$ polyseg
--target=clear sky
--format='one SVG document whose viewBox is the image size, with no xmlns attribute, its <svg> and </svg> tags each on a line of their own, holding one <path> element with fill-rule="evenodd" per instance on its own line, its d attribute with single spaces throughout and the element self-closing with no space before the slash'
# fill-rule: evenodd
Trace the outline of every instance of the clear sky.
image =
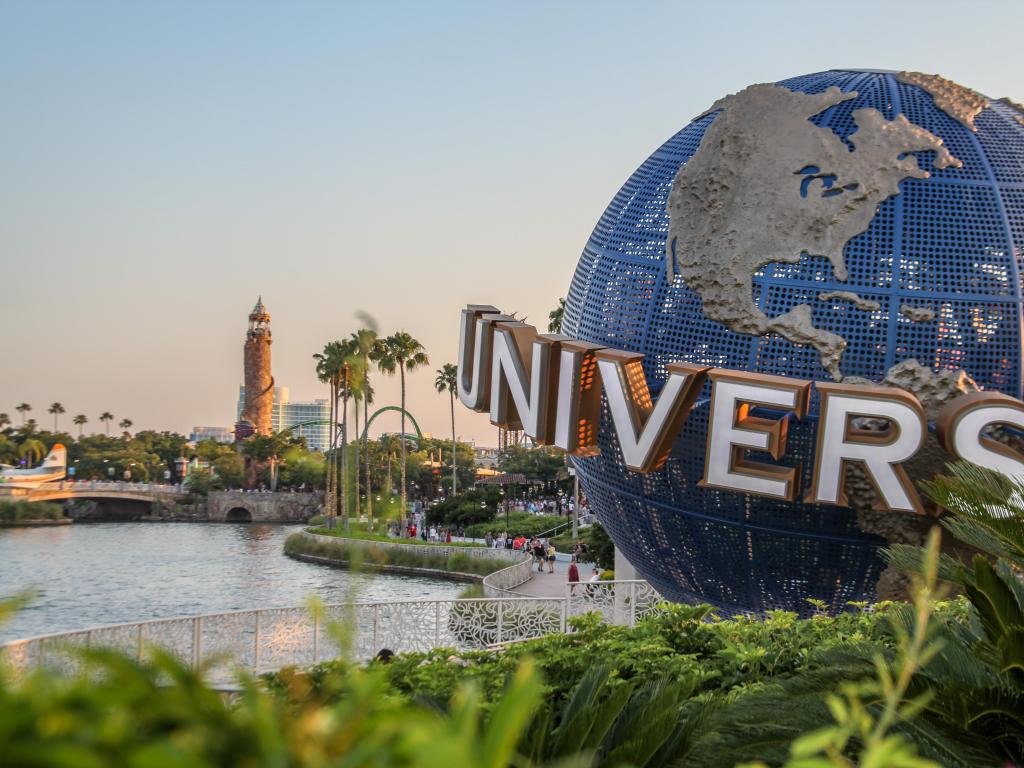
<svg viewBox="0 0 1024 768">
<path fill-rule="evenodd" d="M 426 345 L 433 365 L 409 381 L 409 405 L 426 430 L 448 434 L 448 402 L 433 391 L 434 368 L 455 359 L 458 311 L 465 303 L 491 303 L 542 326 L 557 297 L 564 296 L 579 254 L 595 222 L 620 185 L 651 151 L 719 97 L 748 85 L 831 68 L 911 69 L 942 74 L 991 96 L 1024 101 L 1024 2 L 613 2 L 404 3 L 66 2 L 0 0 L 0 412 L 27 400 L 44 426 L 51 401 L 88 416 L 97 431 L 102 410 L 134 420 L 136 427 L 187 431 L 195 424 L 229 426 L 234 417 L 246 316 L 260 293 L 273 317 L 275 377 L 297 400 L 325 396 L 313 373 L 312 353 L 357 328 L 356 310 L 372 312 L 385 331 L 405 328 Z M 497 440 L 487 420 L 459 408 L 458 434 L 492 446 Z M 378 404 L 397 402 L 397 382 L 379 382 Z"/>
</svg>

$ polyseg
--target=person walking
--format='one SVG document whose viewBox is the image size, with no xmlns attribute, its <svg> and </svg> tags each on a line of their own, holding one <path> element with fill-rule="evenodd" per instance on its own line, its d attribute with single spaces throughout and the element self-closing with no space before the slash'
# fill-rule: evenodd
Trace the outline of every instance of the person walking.
<svg viewBox="0 0 1024 768">
<path fill-rule="evenodd" d="M 570 594 L 574 594 L 575 586 L 579 581 L 579 573 L 575 555 L 571 559 L 568 570 L 568 575 L 567 580 L 570 585 Z"/>
<path fill-rule="evenodd" d="M 548 568 L 548 573 L 555 573 L 556 551 L 555 547 L 550 539 L 547 541 L 546 552 Z"/>
<path fill-rule="evenodd" d="M 533 552 L 538 568 L 538 572 L 544 573 L 545 550 L 543 545 L 539 539 L 535 538 L 533 541 Z"/>
</svg>

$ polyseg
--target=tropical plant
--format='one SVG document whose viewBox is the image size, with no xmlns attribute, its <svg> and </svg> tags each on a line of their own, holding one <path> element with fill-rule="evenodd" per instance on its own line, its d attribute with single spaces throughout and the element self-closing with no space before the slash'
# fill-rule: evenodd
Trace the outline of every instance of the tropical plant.
<svg viewBox="0 0 1024 768">
<path fill-rule="evenodd" d="M 445 363 L 442 368 L 436 371 L 435 387 L 438 393 L 448 392 L 450 399 L 451 422 L 452 432 L 452 449 L 451 453 L 452 469 L 452 494 L 457 494 L 457 440 L 455 424 L 455 394 L 457 390 L 457 377 L 458 373 L 457 366 L 451 363 Z"/>
<path fill-rule="evenodd" d="M 372 490 L 370 461 L 368 439 L 369 406 L 373 401 L 374 393 L 369 380 L 371 358 L 378 339 L 377 329 L 372 318 L 365 318 L 369 325 L 351 334 L 356 346 L 356 352 L 362 365 L 363 379 L 357 389 L 363 405 L 363 421 L 367 434 L 362 434 L 362 448 L 365 472 L 366 508 L 368 517 L 372 522 Z M 359 496 L 358 467 L 359 462 L 357 460 L 356 483 L 357 505 Z M 357 404 L 357 439 L 360 438 L 358 426 L 358 401 Z"/>
<path fill-rule="evenodd" d="M 119 422 L 119 428 L 121 429 L 125 436 L 130 436 L 128 430 L 133 426 L 133 422 L 129 419 L 125 418 Z"/>
<path fill-rule="evenodd" d="M 26 461 L 26 465 L 29 467 L 43 458 L 47 452 L 46 446 L 39 440 L 34 438 L 30 438 L 23 441 L 18 448 L 18 454 L 20 458 Z"/>
<path fill-rule="evenodd" d="M 84 425 L 88 422 L 88 417 L 83 414 L 78 414 L 73 417 L 73 422 L 79 429 L 79 437 L 82 437 Z"/>
<path fill-rule="evenodd" d="M 25 425 L 26 414 L 32 410 L 32 406 L 28 403 L 22 402 L 14 409 L 21 414 L 22 424 Z"/>
<path fill-rule="evenodd" d="M 54 432 L 58 432 L 58 421 L 59 415 L 65 413 L 65 407 L 59 402 L 53 402 L 48 409 L 48 412 L 54 416 Z"/>
<path fill-rule="evenodd" d="M 549 333 L 561 333 L 564 315 L 564 310 L 566 302 L 565 298 L 559 298 L 557 307 L 548 314 L 549 319 L 548 328 Z"/>
<path fill-rule="evenodd" d="M 406 371 L 411 372 L 422 366 L 429 364 L 429 359 L 422 344 L 405 331 L 400 331 L 381 340 L 375 345 L 372 356 L 380 371 L 387 375 L 392 375 L 397 371 L 400 376 L 401 408 L 401 485 L 400 492 L 403 514 L 407 514 L 408 508 L 407 495 L 406 436 L 406 390 L 405 375 Z"/>
<path fill-rule="evenodd" d="M 18 446 L 11 438 L 4 434 L 0 434 L 0 463 L 12 463 L 17 461 L 18 455 Z"/>
<path fill-rule="evenodd" d="M 339 437 L 336 429 L 332 428 L 331 455 L 331 466 L 328 476 L 328 483 L 333 474 L 334 480 L 333 487 L 338 505 L 336 509 L 333 496 L 328 504 L 329 516 L 336 518 L 340 509 L 346 528 L 348 523 L 347 473 L 348 407 L 353 381 L 364 377 L 354 340 L 328 342 L 323 352 L 313 355 L 317 362 L 317 373 L 319 379 L 331 385 L 332 425 L 338 424 L 339 400 L 341 406 L 340 465 L 334 466 L 337 460 Z M 330 486 L 327 495 L 332 496 Z"/>
<path fill-rule="evenodd" d="M 105 423 L 106 427 L 106 432 L 109 437 L 110 422 L 114 420 L 114 415 L 107 410 L 100 415 L 99 420 Z"/>
<path fill-rule="evenodd" d="M 11 420 L 9 416 L 5 411 L 0 414 L 0 431 L 11 425 Z"/>
</svg>

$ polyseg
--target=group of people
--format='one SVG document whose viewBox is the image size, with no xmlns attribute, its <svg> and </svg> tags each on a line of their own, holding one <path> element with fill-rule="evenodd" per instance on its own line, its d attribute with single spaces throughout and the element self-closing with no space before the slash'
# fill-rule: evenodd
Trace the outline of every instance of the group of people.
<svg viewBox="0 0 1024 768">
<path fill-rule="evenodd" d="M 396 523 L 391 525 L 388 532 L 390 536 L 397 538 L 421 538 L 424 542 L 447 543 L 465 540 L 465 530 L 461 527 L 453 529 L 434 526 L 419 526 L 415 520 L 409 519 L 403 528 Z"/>
</svg>

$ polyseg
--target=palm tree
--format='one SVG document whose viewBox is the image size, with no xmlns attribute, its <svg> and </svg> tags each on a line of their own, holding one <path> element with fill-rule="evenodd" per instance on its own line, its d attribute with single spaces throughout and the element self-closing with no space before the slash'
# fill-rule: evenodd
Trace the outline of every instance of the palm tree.
<svg viewBox="0 0 1024 768">
<path fill-rule="evenodd" d="M 133 422 L 130 419 L 124 418 L 119 422 L 119 427 L 125 435 L 129 435 L 128 430 L 133 426 Z"/>
<path fill-rule="evenodd" d="M 104 411 L 98 419 L 106 424 L 106 432 L 109 437 L 109 423 L 114 419 L 114 415 L 108 411 Z"/>
<path fill-rule="evenodd" d="M 565 298 L 559 298 L 557 307 L 549 313 L 549 318 L 548 331 L 551 333 L 561 333 L 564 315 L 564 310 L 566 302 Z"/>
<path fill-rule="evenodd" d="M 17 410 L 21 415 L 23 426 L 25 423 L 26 413 L 32 411 L 32 405 L 23 402 L 17 406 L 15 410 Z"/>
<path fill-rule="evenodd" d="M 34 463 L 40 460 L 46 455 L 47 451 L 45 446 L 39 439 L 31 438 L 22 442 L 18 449 L 18 453 L 19 457 L 26 460 L 27 467 L 31 468 Z"/>
<path fill-rule="evenodd" d="M 5 411 L 0 414 L 0 430 L 1 430 L 12 424 L 10 417 Z"/>
<path fill-rule="evenodd" d="M 347 406 L 351 391 L 352 377 L 357 373 L 361 377 L 362 373 L 358 369 L 360 362 L 356 355 L 355 343 L 349 340 L 329 342 L 325 347 L 323 352 L 313 355 L 317 362 L 317 375 L 320 380 L 330 384 L 331 394 L 332 416 L 331 462 L 328 473 L 328 501 L 329 517 L 337 517 L 333 492 L 342 511 L 346 528 L 348 524 L 346 464 L 347 420 Z M 334 466 L 337 462 L 337 449 L 339 437 L 337 427 L 339 398 L 342 402 L 343 408 L 341 423 L 341 467 Z M 332 474 L 334 478 L 333 489 L 330 481 Z"/>
<path fill-rule="evenodd" d="M 457 368 L 455 364 L 448 363 L 436 371 L 435 387 L 439 394 L 448 391 L 450 398 L 452 437 L 452 495 L 457 494 L 457 457 L 454 402 L 457 385 Z"/>
<path fill-rule="evenodd" d="M 83 428 L 86 423 L 88 423 L 88 419 L 86 415 L 82 414 L 79 414 L 73 417 L 73 422 L 79 429 L 79 436 L 81 439 L 83 432 Z"/>
<path fill-rule="evenodd" d="M 18 457 L 18 447 L 12 439 L 6 435 L 0 433 L 0 463 L 7 463 L 16 462 Z"/>
<path fill-rule="evenodd" d="M 406 393 L 405 376 L 406 371 L 412 372 L 419 367 L 429 364 L 429 359 L 422 344 L 405 331 L 400 331 L 378 342 L 374 349 L 375 360 L 381 372 L 387 375 L 393 375 L 397 369 L 400 375 L 401 407 L 401 491 L 402 516 L 407 514 L 406 462 L 405 419 L 405 397 Z"/>
<path fill-rule="evenodd" d="M 54 432 L 58 432 L 58 421 L 59 415 L 65 413 L 65 407 L 59 402 L 53 402 L 47 411 L 54 416 Z"/>
<path fill-rule="evenodd" d="M 352 334 L 352 338 L 355 342 L 357 349 L 357 353 L 363 368 L 362 395 L 364 419 L 364 426 L 369 424 L 368 406 L 373 401 L 373 392 L 369 381 L 370 363 L 378 336 L 375 327 L 363 328 Z M 366 505 L 368 519 L 372 520 L 372 497 L 370 475 L 370 461 L 368 443 L 368 434 L 362 439 L 362 447 L 365 465 L 366 489 L 367 500 Z M 370 325 L 375 325 L 371 317 L 367 319 Z M 358 415 L 357 417 L 357 439 L 358 435 Z M 358 499 L 358 481 L 357 483 L 357 501 Z M 358 477 L 358 460 L 357 462 L 357 479 Z"/>
</svg>

